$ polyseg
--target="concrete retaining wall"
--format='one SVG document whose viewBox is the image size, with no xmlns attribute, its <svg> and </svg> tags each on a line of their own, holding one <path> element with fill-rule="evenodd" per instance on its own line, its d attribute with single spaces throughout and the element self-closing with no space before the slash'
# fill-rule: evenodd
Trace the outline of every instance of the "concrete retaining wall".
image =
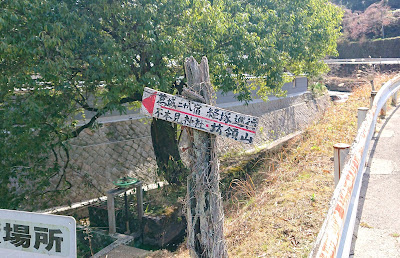
<svg viewBox="0 0 400 258">
<path fill-rule="evenodd" d="M 125 176 L 139 177 L 146 185 L 161 180 L 156 177 L 156 164 L 150 134 L 150 120 L 139 115 L 125 120 L 120 117 L 104 122 L 100 128 L 94 131 L 86 129 L 76 138 L 69 141 L 70 151 L 70 164 L 66 178 L 74 184 L 64 203 L 57 201 L 57 205 L 85 200 L 104 195 L 106 191 L 114 187 L 112 181 Z M 254 144 L 250 145 L 243 144 L 226 138 L 219 138 L 220 153 L 237 152 L 263 145 L 274 140 L 304 128 L 313 121 L 319 117 L 329 104 L 329 96 L 324 96 L 314 100 L 309 92 L 289 97 L 265 102 L 257 100 L 248 105 L 237 103 L 226 103 L 219 105 L 226 109 L 261 117 L 259 128 Z M 180 146 L 185 147 L 184 139 Z"/>
<path fill-rule="evenodd" d="M 219 143 L 220 153 L 222 154 L 231 151 L 243 151 L 255 148 L 269 143 L 275 140 L 294 132 L 304 129 L 311 123 L 320 117 L 326 109 L 330 103 L 329 96 L 327 95 L 316 99 L 312 97 L 311 93 L 303 93 L 305 94 L 281 99 L 273 100 L 269 102 L 260 102 L 245 106 L 230 107 L 229 109 L 235 111 L 251 115 L 259 116 L 260 120 L 257 135 L 254 144 L 250 145 L 240 143 L 230 139 L 220 138 Z"/>
</svg>

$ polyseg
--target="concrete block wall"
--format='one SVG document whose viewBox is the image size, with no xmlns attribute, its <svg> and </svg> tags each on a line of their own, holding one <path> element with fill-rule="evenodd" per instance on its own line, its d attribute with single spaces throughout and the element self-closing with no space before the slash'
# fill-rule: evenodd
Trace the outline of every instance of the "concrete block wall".
<svg viewBox="0 0 400 258">
<path fill-rule="evenodd" d="M 218 143 L 219 149 L 221 155 L 228 152 L 238 152 L 256 148 L 259 146 L 267 144 L 289 134 L 306 128 L 311 123 L 320 117 L 326 109 L 330 103 L 329 97 L 328 95 L 315 99 L 308 92 L 301 95 L 274 100 L 266 103 L 262 102 L 255 103 L 247 106 L 242 106 L 230 107 L 231 110 L 260 117 L 258 130 L 253 144 L 246 144 L 235 141 L 231 139 L 223 138 L 225 139 L 220 138 Z"/>
<path fill-rule="evenodd" d="M 138 115 L 133 119 L 125 120 L 117 119 L 113 121 L 105 122 L 96 130 L 85 129 L 78 137 L 69 141 L 70 153 L 70 164 L 68 169 L 67 178 L 74 184 L 65 201 L 72 202 L 86 200 L 104 195 L 106 191 L 114 187 L 112 182 L 124 176 L 129 176 L 138 178 L 146 184 L 154 183 L 160 180 L 156 175 L 156 163 L 150 135 L 150 119 Z M 238 152 L 265 144 L 286 135 L 305 128 L 309 124 L 320 116 L 329 103 L 329 97 L 325 96 L 318 99 L 313 99 L 310 93 L 305 93 L 294 96 L 265 102 L 257 100 L 247 106 L 236 102 L 222 104 L 223 108 L 260 117 L 259 131 L 254 143 L 250 145 L 237 142 L 230 139 L 219 137 L 219 150 L 221 155 L 227 152 Z M 186 143 L 183 139 L 180 146 L 185 147 Z"/>
<path fill-rule="evenodd" d="M 150 132 L 150 119 L 140 119 L 111 123 L 106 123 L 96 130 L 85 129 L 78 137 L 69 141 L 70 153 L 70 164 L 67 176 L 72 179 L 73 187 L 68 197 L 74 202 L 97 197 L 104 195 L 106 191 L 114 188 L 113 181 L 125 176 L 135 177 L 147 183 L 153 183 L 159 180 L 155 176 L 156 165 Z"/>
</svg>

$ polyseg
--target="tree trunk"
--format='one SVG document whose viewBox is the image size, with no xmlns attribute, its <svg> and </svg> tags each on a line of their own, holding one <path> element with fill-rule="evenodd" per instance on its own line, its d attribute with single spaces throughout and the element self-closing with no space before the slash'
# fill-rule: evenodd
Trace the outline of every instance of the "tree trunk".
<svg viewBox="0 0 400 258">
<path fill-rule="evenodd" d="M 168 183 L 176 185 L 182 185 L 186 180 L 188 173 L 188 169 L 184 165 L 181 160 L 178 144 L 176 137 L 177 133 L 175 128 L 172 123 L 166 121 L 153 118 L 151 125 L 151 130 L 152 142 L 158 168 L 157 172 L 159 176 L 163 177 Z"/>
<path fill-rule="evenodd" d="M 218 160 L 216 156 L 216 142 L 215 136 L 198 130 L 192 130 L 189 148 L 191 174 L 188 178 L 187 207 L 188 237 L 188 247 L 192 257 L 206 257 L 219 258 L 227 257 L 223 232 L 223 228 L 224 218 L 222 206 L 221 195 L 219 189 L 219 181 Z M 202 96 L 207 104 L 211 104 L 212 96 L 213 93 L 209 78 L 209 71 L 207 58 L 203 57 L 200 66 L 192 56 L 186 59 L 185 64 L 185 69 L 188 82 L 188 90 Z"/>
</svg>

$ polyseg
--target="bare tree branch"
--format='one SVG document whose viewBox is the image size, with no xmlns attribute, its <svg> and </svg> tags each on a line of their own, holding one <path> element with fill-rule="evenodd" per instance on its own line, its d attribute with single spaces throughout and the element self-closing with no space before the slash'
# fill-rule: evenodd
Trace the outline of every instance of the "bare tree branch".
<svg viewBox="0 0 400 258">
<path fill-rule="evenodd" d="M 70 133 L 70 138 L 74 138 L 78 136 L 84 129 L 92 127 L 95 122 L 96 122 L 98 118 L 105 114 L 106 112 L 110 110 L 110 103 L 103 108 L 101 109 L 96 109 L 96 113 L 89 121 L 89 122 L 81 126 L 74 131 Z M 121 99 L 120 98 L 119 104 L 122 105 L 120 104 L 130 103 L 136 101 L 140 101 L 142 100 L 142 96 L 139 92 L 135 92 L 132 97 L 125 97 Z M 87 111 L 92 111 L 90 110 L 89 110 Z"/>
</svg>

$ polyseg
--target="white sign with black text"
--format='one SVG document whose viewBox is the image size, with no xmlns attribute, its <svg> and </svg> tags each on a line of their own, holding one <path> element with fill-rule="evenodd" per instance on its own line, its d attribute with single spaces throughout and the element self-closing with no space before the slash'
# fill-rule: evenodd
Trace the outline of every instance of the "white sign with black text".
<svg viewBox="0 0 400 258">
<path fill-rule="evenodd" d="M 249 144 L 253 143 L 259 121 L 258 117 L 242 114 L 217 107 L 193 101 L 180 97 L 151 89 L 146 87 L 144 90 L 142 101 L 141 113 L 156 118 L 179 124 L 209 133 L 223 136 Z"/>
<path fill-rule="evenodd" d="M 0 209 L 0 257 L 76 257 L 77 253 L 76 248 L 76 222 L 73 217 L 53 215 L 29 212 L 25 212 L 12 210 L 6 210 Z"/>
</svg>

